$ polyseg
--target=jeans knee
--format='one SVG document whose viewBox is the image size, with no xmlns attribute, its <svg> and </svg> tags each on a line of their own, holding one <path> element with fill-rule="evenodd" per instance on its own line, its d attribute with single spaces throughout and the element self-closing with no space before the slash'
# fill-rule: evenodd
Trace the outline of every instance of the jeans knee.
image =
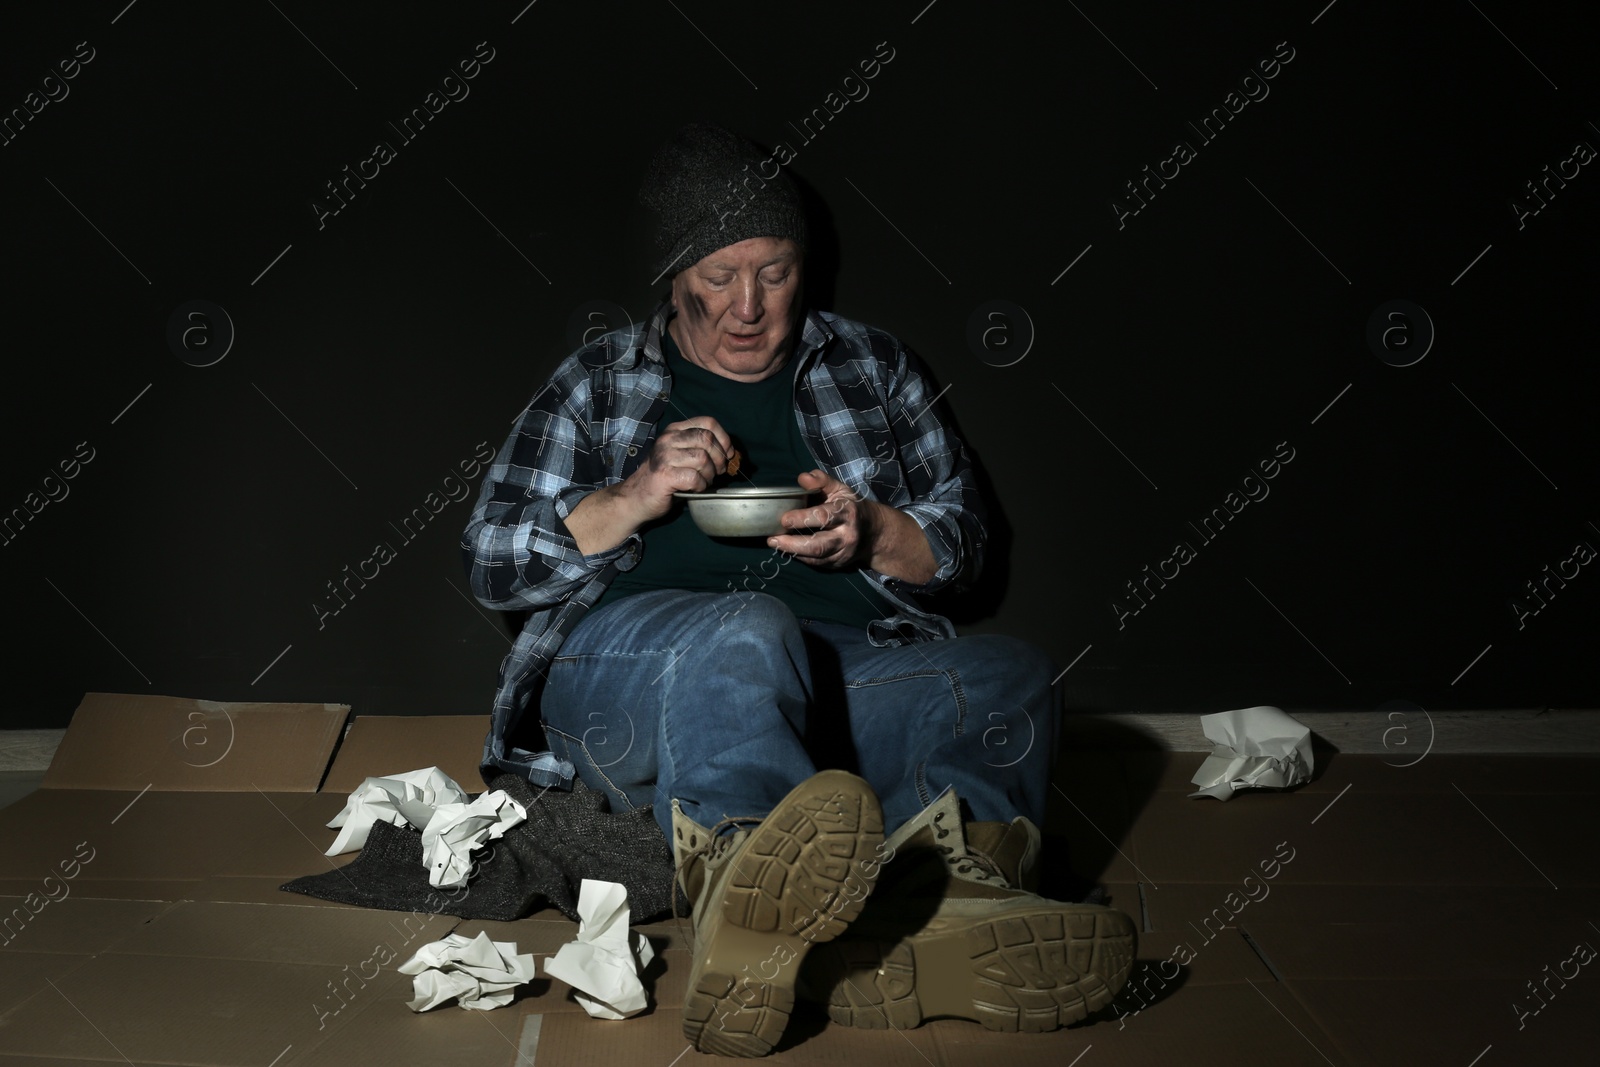
<svg viewBox="0 0 1600 1067">
<path fill-rule="evenodd" d="M 1009 660 L 1013 665 L 1013 671 L 1030 684 L 1045 687 L 1049 686 L 1054 676 L 1053 664 L 1049 656 L 1035 644 L 1018 638 L 1006 638 L 1010 646 Z"/>
<path fill-rule="evenodd" d="M 1048 655 L 1033 643 L 1007 635 L 990 634 L 970 636 L 959 640 L 972 642 L 972 653 L 964 666 L 958 667 L 971 682 L 979 685 L 996 687 L 1023 699 L 1050 688 L 1054 677 L 1053 665 Z"/>
<path fill-rule="evenodd" d="M 766 593 L 741 591 L 717 596 L 711 603 L 719 640 L 741 641 L 751 644 L 784 644 L 803 640 L 798 622 L 789 607 L 776 597 Z"/>
</svg>

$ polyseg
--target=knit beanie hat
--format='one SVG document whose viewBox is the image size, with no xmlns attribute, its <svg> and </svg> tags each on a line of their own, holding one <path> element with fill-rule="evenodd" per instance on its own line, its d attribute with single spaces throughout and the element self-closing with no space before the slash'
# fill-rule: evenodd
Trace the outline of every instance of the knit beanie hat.
<svg viewBox="0 0 1600 1067">
<path fill-rule="evenodd" d="M 806 221 L 798 189 L 772 158 L 753 143 L 719 126 L 695 123 L 684 126 L 649 162 L 638 200 L 655 215 L 654 237 L 657 254 L 653 268 L 658 274 L 683 270 L 712 252 L 753 237 L 790 238 L 804 251 L 806 243 Z M 768 178 L 761 172 L 775 170 L 776 174 Z"/>
</svg>

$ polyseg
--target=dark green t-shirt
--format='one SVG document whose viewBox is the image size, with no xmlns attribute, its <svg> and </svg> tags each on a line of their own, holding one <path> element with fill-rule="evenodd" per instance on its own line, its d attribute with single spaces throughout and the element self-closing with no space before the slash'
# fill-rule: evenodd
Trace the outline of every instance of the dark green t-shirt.
<svg viewBox="0 0 1600 1067">
<path fill-rule="evenodd" d="M 822 571 L 767 547 L 764 538 L 710 538 L 694 525 L 682 500 L 675 500 L 671 512 L 642 530 L 644 551 L 635 568 L 617 575 L 594 609 L 636 593 L 665 588 L 715 592 L 760 591 L 780 598 L 796 616 L 864 627 L 872 620 L 891 614 L 888 604 L 858 572 Z M 740 382 L 703 369 L 685 359 L 667 331 L 662 331 L 662 347 L 672 379 L 670 398 L 656 428 L 658 436 L 669 424 L 710 414 L 726 429 L 742 456 L 738 483 L 758 486 L 795 485 L 798 474 L 819 467 L 801 436 L 793 399 L 793 376 L 787 369 L 757 383 Z"/>
</svg>

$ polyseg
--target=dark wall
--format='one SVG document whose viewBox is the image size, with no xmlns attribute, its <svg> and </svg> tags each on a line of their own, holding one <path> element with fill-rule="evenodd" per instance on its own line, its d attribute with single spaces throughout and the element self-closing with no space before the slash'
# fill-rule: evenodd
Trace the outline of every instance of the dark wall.
<svg viewBox="0 0 1600 1067">
<path fill-rule="evenodd" d="M 1416 13 L 1367 0 L 1225 5 L 867 4 L 573 3 L 234 5 L 113 1 L 7 17 L 3 54 L 6 350 L 0 582 L 8 613 L 6 725 L 61 725 L 85 690 L 351 703 L 365 713 L 484 712 L 508 641 L 502 622 L 468 598 L 456 543 L 470 510 L 462 478 L 568 350 L 597 300 L 642 318 L 657 299 L 633 195 L 647 155 L 682 121 L 707 118 L 795 152 L 790 167 L 827 205 L 839 263 L 817 286 L 833 310 L 893 331 L 924 357 L 988 472 L 1001 521 L 989 584 L 952 608 L 970 629 L 1023 634 L 1055 655 L 1074 707 L 1218 709 L 1256 703 L 1337 708 L 1592 705 L 1598 607 L 1593 304 L 1600 108 L 1584 18 L 1570 5 L 1426 5 Z M 475 52 L 485 59 L 409 142 L 392 127 Z M 381 140 L 395 153 L 336 213 L 324 185 L 366 161 Z M 372 577 L 336 613 L 327 586 L 362 565 Z M 795 127 L 816 107 L 828 118 L 808 139 Z"/>
</svg>

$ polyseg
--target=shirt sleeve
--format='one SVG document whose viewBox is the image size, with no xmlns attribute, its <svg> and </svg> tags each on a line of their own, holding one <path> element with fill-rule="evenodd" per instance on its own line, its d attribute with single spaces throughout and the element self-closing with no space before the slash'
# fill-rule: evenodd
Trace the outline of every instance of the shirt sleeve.
<svg viewBox="0 0 1600 1067">
<path fill-rule="evenodd" d="M 872 572 L 894 589 L 914 593 L 930 593 L 947 586 L 962 590 L 975 581 L 982 569 L 986 538 L 987 512 L 967 448 L 940 411 L 920 359 L 897 343 L 886 383 L 890 429 L 911 497 L 911 501 L 898 507 L 923 529 L 939 569 L 927 584 L 918 584 Z"/>
<path fill-rule="evenodd" d="M 606 552 L 584 555 L 564 522 L 583 497 L 607 484 L 598 446 L 590 437 L 592 389 L 588 373 L 576 357 L 569 357 L 519 416 L 485 478 L 461 544 L 471 592 L 483 606 L 497 610 L 538 610 L 562 602 L 610 562 L 627 560 L 621 567 L 626 570 L 639 555 L 641 540 L 637 533 Z"/>
</svg>

